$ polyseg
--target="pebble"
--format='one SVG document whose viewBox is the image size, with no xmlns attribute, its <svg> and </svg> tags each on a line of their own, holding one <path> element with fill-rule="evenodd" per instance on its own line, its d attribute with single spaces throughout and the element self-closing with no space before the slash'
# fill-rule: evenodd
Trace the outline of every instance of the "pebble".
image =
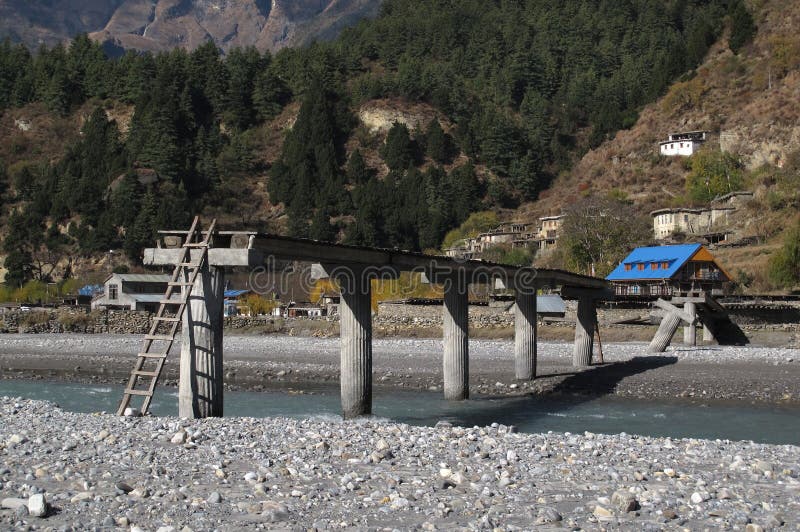
<svg viewBox="0 0 800 532">
<path fill-rule="evenodd" d="M 3 483 L 0 530 L 22 528 L 17 522 L 33 523 L 35 518 L 14 513 L 27 511 L 31 496 L 41 495 L 57 509 L 46 514 L 46 524 L 52 531 L 109 528 L 155 531 L 164 526 L 180 531 L 253 528 L 409 530 L 529 530 L 533 527 L 594 530 L 605 527 L 636 530 L 745 528 L 748 524 L 770 530 L 800 521 L 800 502 L 793 495 L 800 486 L 800 448 L 743 442 L 656 438 L 624 434 L 521 434 L 506 426 L 461 427 L 448 423 L 434 428 L 414 427 L 371 418 L 345 422 L 335 419 L 241 418 L 195 420 L 149 417 L 133 419 L 65 412 L 49 403 L 0 397 L 0 413 L 4 434 L 25 436 L 33 442 L 3 447 L 0 479 Z M 190 452 L 170 440 L 179 434 L 196 447 Z"/>
<path fill-rule="evenodd" d="M 44 494 L 34 494 L 29 497 L 27 506 L 29 514 L 34 517 L 44 517 L 48 514 L 49 506 Z"/>
</svg>

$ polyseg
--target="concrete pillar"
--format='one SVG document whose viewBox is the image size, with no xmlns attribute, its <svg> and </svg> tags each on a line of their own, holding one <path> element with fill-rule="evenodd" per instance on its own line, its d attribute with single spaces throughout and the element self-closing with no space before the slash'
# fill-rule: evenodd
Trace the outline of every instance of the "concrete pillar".
<svg viewBox="0 0 800 532">
<path fill-rule="evenodd" d="M 445 282 L 443 318 L 444 349 L 443 362 L 444 396 L 446 400 L 467 400 L 469 396 L 468 321 L 468 294 L 466 281 L 455 276 Z"/>
<path fill-rule="evenodd" d="M 690 346 L 697 346 L 696 335 L 696 323 L 691 324 L 685 324 L 683 329 L 684 335 L 684 344 Z M 696 316 L 696 305 L 692 302 L 685 302 L 683 308 L 684 312 L 695 319 Z"/>
<path fill-rule="evenodd" d="M 653 338 L 648 348 L 648 352 L 655 353 L 660 352 L 664 352 L 669 345 L 672 338 L 679 326 L 681 319 L 675 312 L 666 312 L 664 317 L 662 319 L 658 329 Z"/>
<path fill-rule="evenodd" d="M 581 296 L 578 301 L 573 360 L 573 366 L 578 367 L 585 367 L 591 365 L 592 357 L 595 325 L 597 321 L 595 302 L 593 297 Z"/>
<path fill-rule="evenodd" d="M 518 290 L 515 297 L 515 377 L 519 380 L 533 380 L 536 376 L 537 354 L 537 301 L 535 293 L 528 294 Z"/>
<path fill-rule="evenodd" d="M 194 418 L 223 417 L 223 330 L 225 273 L 223 268 L 211 267 L 205 264 L 196 278 L 182 319 L 180 373 L 178 397 L 180 417 Z"/>
<path fill-rule="evenodd" d="M 341 302 L 339 307 L 340 321 L 340 390 L 343 415 L 345 419 L 371 414 L 372 397 L 372 324 L 370 286 L 369 280 L 365 279 L 361 272 L 357 272 L 351 277 L 338 279 L 341 292 Z"/>
<path fill-rule="evenodd" d="M 712 344 L 716 342 L 716 339 L 712 330 L 707 323 L 703 322 L 703 342 L 706 344 Z"/>
</svg>

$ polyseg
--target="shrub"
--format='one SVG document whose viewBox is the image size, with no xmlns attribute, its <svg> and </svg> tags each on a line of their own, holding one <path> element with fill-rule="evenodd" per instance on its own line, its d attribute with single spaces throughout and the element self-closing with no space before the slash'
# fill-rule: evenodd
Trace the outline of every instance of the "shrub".
<svg viewBox="0 0 800 532">
<path fill-rule="evenodd" d="M 46 311 L 34 311 L 25 313 L 20 319 L 20 324 L 27 327 L 31 327 L 42 324 L 47 324 L 50 320 L 50 313 Z"/>
<path fill-rule="evenodd" d="M 87 313 L 82 313 L 71 311 L 61 311 L 57 314 L 56 319 L 63 328 L 68 331 L 80 332 L 93 323 L 93 316 Z"/>
<path fill-rule="evenodd" d="M 784 243 L 781 249 L 771 257 L 769 264 L 769 279 L 776 287 L 787 288 L 794 286 L 800 282 L 800 219 L 795 226 L 788 230 L 785 236 Z"/>
</svg>

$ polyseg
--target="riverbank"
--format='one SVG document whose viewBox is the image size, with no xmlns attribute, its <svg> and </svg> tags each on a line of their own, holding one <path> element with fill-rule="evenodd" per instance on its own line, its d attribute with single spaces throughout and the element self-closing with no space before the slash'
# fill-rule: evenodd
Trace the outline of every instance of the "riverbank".
<svg viewBox="0 0 800 532">
<path fill-rule="evenodd" d="M 502 340 L 471 340 L 470 345 L 470 385 L 472 394 L 486 396 L 522 395 L 526 394 L 636 397 L 643 399 L 671 399 L 800 405 L 800 350 L 759 347 L 679 347 L 658 355 L 647 355 L 645 342 L 604 343 L 605 364 L 577 371 L 571 364 L 572 344 L 564 342 L 539 342 L 538 379 L 532 382 L 514 381 L 513 343 Z M 72 382 L 121 384 L 126 381 L 141 342 L 139 335 L 7 334 L 0 343 L 0 378 L 64 380 Z M 277 387 L 301 389 L 322 383 L 336 384 L 339 374 L 339 339 L 279 336 L 237 336 L 225 335 L 225 381 L 228 389 L 258 391 Z M 373 369 L 375 388 L 382 388 L 441 391 L 441 341 L 430 339 L 395 339 L 374 339 Z M 175 345 L 167 363 L 161 383 L 168 386 L 177 384 L 179 346 Z"/>
<path fill-rule="evenodd" d="M 800 520 L 800 447 L 735 442 L 584 434 L 518 434 L 511 427 L 459 428 L 445 425 L 429 428 L 366 420 L 347 422 L 277 418 L 184 420 L 173 418 L 125 418 L 64 412 L 50 403 L 0 398 L 0 493 L 4 506 L 18 507 L 0 510 L 0 528 L 44 527 L 83 529 L 114 526 L 172 530 L 235 530 L 247 527 L 317 529 L 345 528 L 426 530 L 481 529 L 527 530 L 538 526 L 592 529 L 605 528 L 656 530 L 683 527 L 690 529 L 767 529 L 785 525 L 794 530 Z M 43 497 L 50 507 L 43 517 L 27 516 L 28 507 L 36 511 Z"/>
</svg>

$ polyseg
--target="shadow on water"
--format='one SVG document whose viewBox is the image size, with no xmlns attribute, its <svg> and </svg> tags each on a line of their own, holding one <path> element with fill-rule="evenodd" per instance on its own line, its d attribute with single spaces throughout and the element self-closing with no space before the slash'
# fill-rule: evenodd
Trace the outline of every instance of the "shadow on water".
<svg viewBox="0 0 800 532">
<path fill-rule="evenodd" d="M 500 421 L 507 424 L 523 423 L 529 425 L 539 416 L 557 416 L 563 412 L 573 410 L 583 403 L 596 400 L 613 393 L 620 381 L 631 376 L 676 363 L 678 359 L 673 356 L 648 356 L 634 358 L 628 361 L 603 364 L 581 371 L 555 373 L 539 375 L 538 379 L 566 376 L 564 380 L 545 393 L 534 393 L 521 397 L 490 396 L 473 399 L 466 403 L 451 403 L 451 416 L 460 424 L 476 425 L 481 426 Z"/>
</svg>

